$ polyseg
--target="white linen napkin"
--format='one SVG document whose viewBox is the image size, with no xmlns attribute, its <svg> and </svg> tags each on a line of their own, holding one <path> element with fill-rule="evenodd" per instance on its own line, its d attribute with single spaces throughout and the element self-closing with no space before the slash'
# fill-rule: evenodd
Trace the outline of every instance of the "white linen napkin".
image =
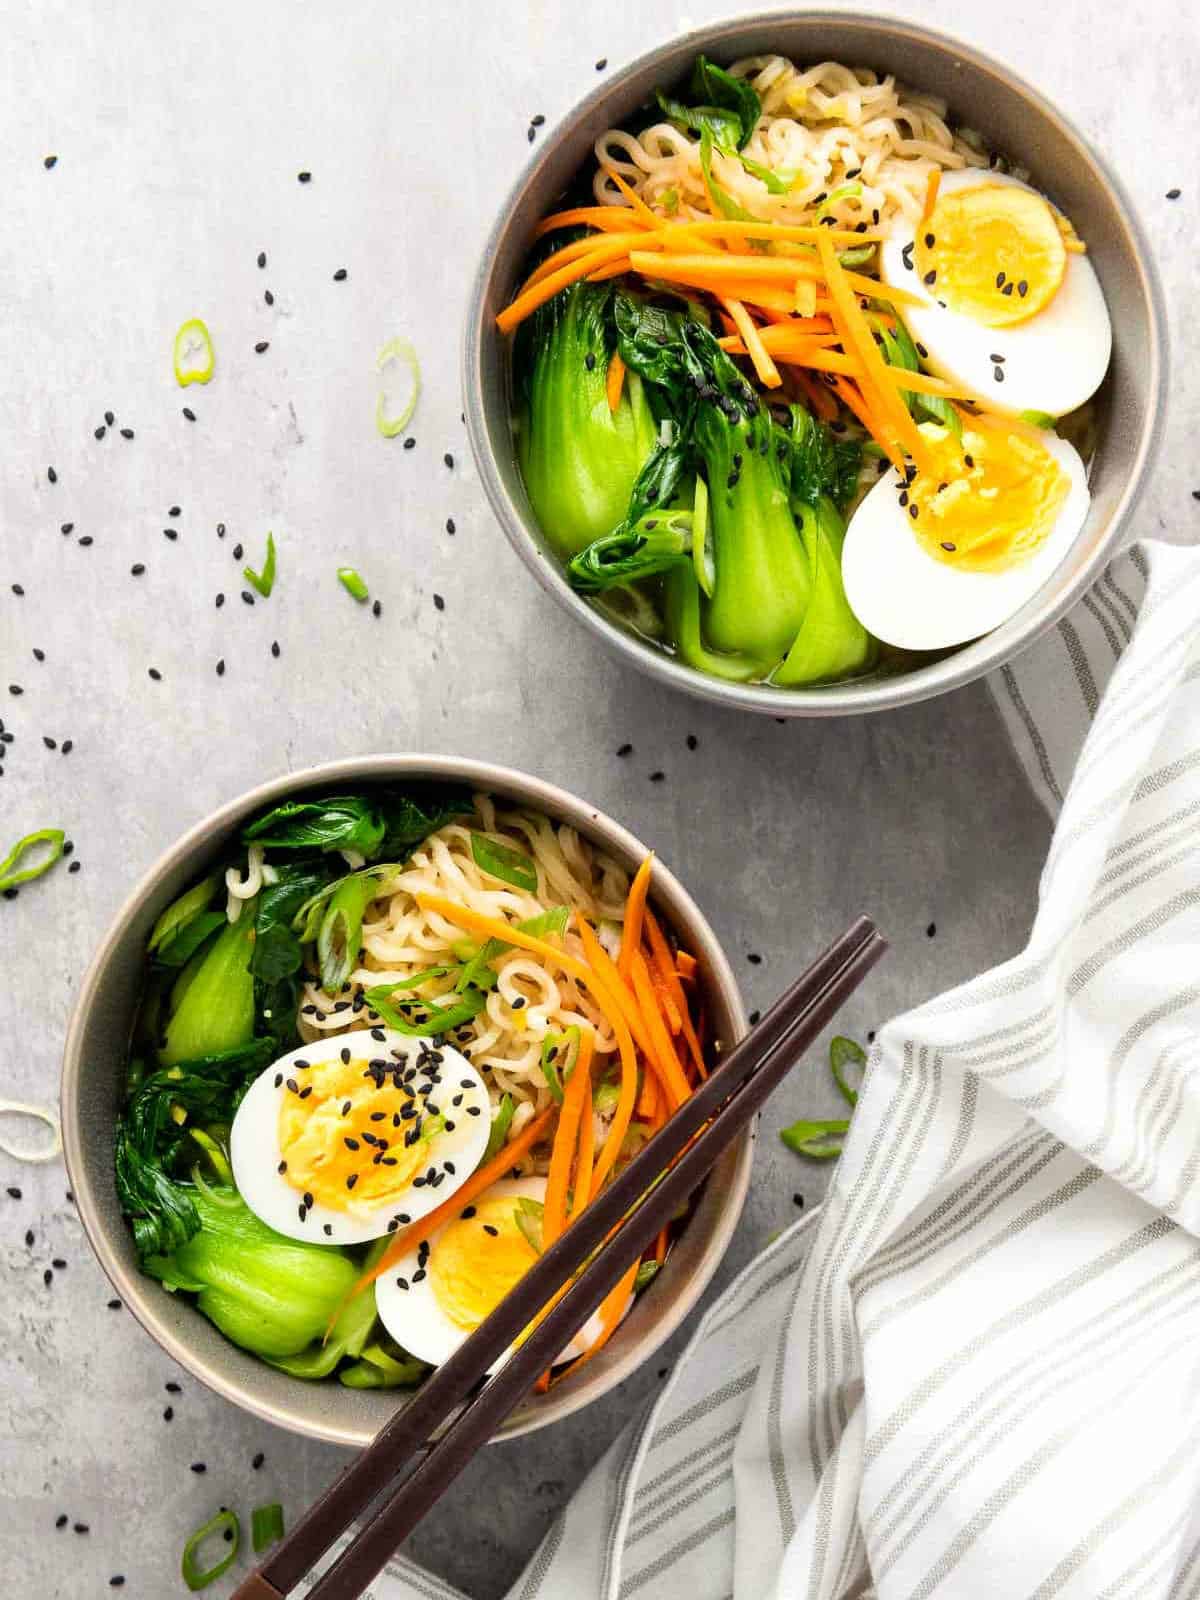
<svg viewBox="0 0 1200 1600">
<path fill-rule="evenodd" d="M 1058 818 L 1029 945 L 1020 957 L 887 1025 L 876 1043 L 849 1137 L 824 1207 L 777 1238 L 710 1308 L 651 1408 L 628 1427 L 588 1477 L 511 1592 L 510 1600 L 601 1600 L 686 1595 L 689 1600 L 922 1600 L 922 1596 L 1174 1600 L 1200 1594 L 1200 1279 L 1200 703 L 1200 552 L 1147 543 L 1120 557 L 1078 609 L 996 678 L 995 698 L 1036 789 Z M 454 1600 L 452 1588 L 400 1561 L 376 1587 L 376 1600 Z"/>
</svg>

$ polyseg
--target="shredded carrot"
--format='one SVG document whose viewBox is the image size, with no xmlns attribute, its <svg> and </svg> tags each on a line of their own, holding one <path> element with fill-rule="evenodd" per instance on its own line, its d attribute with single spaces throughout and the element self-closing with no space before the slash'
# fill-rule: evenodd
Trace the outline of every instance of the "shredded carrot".
<svg viewBox="0 0 1200 1600">
<path fill-rule="evenodd" d="M 927 470 L 929 459 L 927 448 L 895 386 L 891 368 L 883 361 L 870 328 L 832 246 L 827 241 L 819 240 L 818 247 L 834 306 L 834 319 L 843 335 L 843 350 L 857 354 L 865 375 L 860 385 L 870 404 L 877 398 L 879 406 L 878 417 L 885 436 L 878 441 L 886 447 L 891 435 L 905 448 L 919 468 Z"/>
<path fill-rule="evenodd" d="M 617 1040 L 622 1070 L 618 1101 L 605 1142 L 595 1165 L 593 1176 L 593 1193 L 598 1192 L 615 1163 L 632 1117 L 638 1090 L 637 1067 L 633 1037 L 610 987 L 594 969 L 567 953 L 498 919 L 487 916 L 440 896 L 418 894 L 417 901 L 424 909 L 434 911 L 456 925 L 489 938 L 496 938 L 536 954 L 567 971 L 588 987 Z"/>
<path fill-rule="evenodd" d="M 610 412 L 615 413 L 618 409 L 625 376 L 625 363 L 618 352 L 614 352 L 609 363 L 606 384 L 607 399 Z"/>
<path fill-rule="evenodd" d="M 721 302 L 731 317 L 741 336 L 759 379 L 766 388 L 777 388 L 783 383 L 777 367 L 767 350 L 757 328 L 742 303 L 735 299 L 723 298 Z"/>
<path fill-rule="evenodd" d="M 551 231 L 582 225 L 590 226 L 603 231 L 624 231 L 643 219 L 636 212 L 631 216 L 629 206 L 597 205 L 589 207 L 577 207 L 558 212 L 544 218 L 535 229 L 535 237 L 540 237 Z"/>
<path fill-rule="evenodd" d="M 819 419 L 826 422 L 836 420 L 838 413 L 837 403 L 826 386 L 810 377 L 802 368 L 796 374 L 798 384 L 808 403 L 809 407 Z"/>
<path fill-rule="evenodd" d="M 924 204 L 922 214 L 922 222 L 926 222 L 932 214 L 938 198 L 942 173 L 940 167 L 935 166 L 928 175 Z"/>
<path fill-rule="evenodd" d="M 731 221 L 719 219 L 714 221 L 692 220 L 673 222 L 671 227 L 679 233 L 719 238 L 751 238 L 785 242 L 815 243 L 820 237 L 830 237 L 834 243 L 842 247 L 880 243 L 884 236 L 878 232 L 856 233 L 851 230 L 828 229 L 819 226 L 799 225 L 787 225 L 766 221 Z M 655 220 L 660 227 L 663 221 L 656 216 Z"/>
<path fill-rule="evenodd" d="M 636 245 L 642 248 L 654 248 L 653 243 L 644 232 L 631 231 L 624 233 L 593 234 L 564 246 L 546 258 L 530 275 L 523 285 L 521 292 L 541 282 L 567 263 L 589 255 L 601 246 L 614 245 L 623 241 L 628 247 Z"/>
<path fill-rule="evenodd" d="M 648 1056 L 651 1049 L 650 1039 L 631 988 L 599 941 L 587 920 L 581 913 L 576 912 L 575 921 L 588 963 L 610 990 L 639 1049 Z"/>
<path fill-rule="evenodd" d="M 666 250 L 658 254 L 638 246 L 629 251 L 634 269 L 649 275 L 662 276 L 667 272 L 702 273 L 715 279 L 752 278 L 768 282 L 792 283 L 800 277 L 821 277 L 819 265 L 814 258 L 786 258 L 725 252 L 718 255 L 700 254 L 676 254 Z"/>
<path fill-rule="evenodd" d="M 904 473 L 904 457 L 894 438 L 886 433 L 876 418 L 864 394 L 850 380 L 834 376 L 833 388 L 843 402 L 867 431 L 880 445 L 891 464 L 900 472 Z"/>
<path fill-rule="evenodd" d="M 784 313 L 795 311 L 795 296 L 790 290 L 777 284 L 747 277 L 730 279 L 717 277 L 710 272 L 678 268 L 672 264 L 672 259 L 664 253 L 661 258 L 648 251 L 642 258 L 647 261 L 661 261 L 662 265 L 656 269 L 647 269 L 642 275 L 652 280 L 675 283 L 710 293 L 716 296 L 735 295 L 739 300 L 761 307 L 774 309 Z"/>
<path fill-rule="evenodd" d="M 597 283 L 625 275 L 631 270 L 628 256 L 624 256 L 590 274 L 588 278 L 588 282 Z"/>
<path fill-rule="evenodd" d="M 589 1068 L 588 1094 L 580 1118 L 578 1150 L 569 1215 L 573 1218 L 586 1206 L 590 1199 L 594 1156 L 595 1128 Z"/>
<path fill-rule="evenodd" d="M 672 1112 L 689 1097 L 691 1090 L 683 1071 L 660 1010 L 644 955 L 639 949 L 634 951 L 631 966 L 632 978 L 640 1009 L 649 1029 L 653 1044 L 652 1064 L 657 1069 L 661 1087 L 666 1095 L 669 1108 Z"/>
<path fill-rule="evenodd" d="M 557 1107 L 551 1106 L 530 1121 L 488 1161 L 475 1170 L 457 1190 L 430 1213 L 396 1233 L 376 1266 L 360 1277 L 345 1299 L 351 1299 L 386 1272 L 416 1244 L 428 1237 L 460 1210 L 502 1177 L 542 1138 L 557 1113 Z"/>
<path fill-rule="evenodd" d="M 654 1249 L 654 1260 L 661 1266 L 666 1257 L 668 1241 L 668 1229 L 664 1226 L 656 1237 Z"/>
<path fill-rule="evenodd" d="M 640 1260 L 635 1260 L 599 1308 L 600 1328 L 596 1338 L 589 1348 L 554 1382 L 559 1383 L 576 1372 L 602 1349 L 619 1325 L 631 1298 Z"/>
<path fill-rule="evenodd" d="M 655 967 L 669 991 L 680 1014 L 681 1029 L 687 1042 L 698 1076 L 702 1079 L 708 1076 L 702 1053 L 692 1022 L 687 1001 L 672 961 L 670 949 L 665 936 L 652 911 L 647 906 L 645 922 Z"/>
<path fill-rule="evenodd" d="M 678 974 L 682 979 L 693 980 L 696 976 L 698 965 L 696 958 L 686 951 L 680 950 L 676 954 L 676 966 Z"/>
<path fill-rule="evenodd" d="M 649 225 L 656 226 L 660 220 L 622 177 L 610 168 L 604 168 L 605 173 L 613 182 L 637 215 Z"/>
<path fill-rule="evenodd" d="M 626 253 L 627 247 L 623 241 L 598 243 L 595 249 L 557 270 L 517 296 L 512 303 L 497 315 L 496 322 L 501 332 L 509 332 L 541 305 L 565 287 Z"/>
<path fill-rule="evenodd" d="M 645 908 L 647 903 L 654 854 L 649 854 L 641 863 L 631 883 L 627 898 L 621 943 L 617 960 L 617 968 L 627 983 L 630 979 L 632 960 L 641 943 Z"/>
<path fill-rule="evenodd" d="M 568 1198 L 572 1169 L 577 1148 L 579 1125 L 586 1101 L 590 1111 L 591 1090 L 590 1077 L 595 1038 L 593 1030 L 582 1029 L 576 1062 L 566 1085 L 551 1152 L 543 1210 L 542 1249 L 547 1249 L 559 1236 L 566 1225 Z"/>
<path fill-rule="evenodd" d="M 660 1094 L 658 1077 L 654 1072 L 646 1071 L 643 1076 L 642 1085 L 634 1113 L 638 1119 L 652 1124 L 656 1123 L 659 1110 Z"/>
<path fill-rule="evenodd" d="M 808 318 L 814 315 L 817 304 L 816 284 L 813 280 L 801 278 L 797 281 L 795 286 L 793 308 L 798 316 Z"/>
</svg>

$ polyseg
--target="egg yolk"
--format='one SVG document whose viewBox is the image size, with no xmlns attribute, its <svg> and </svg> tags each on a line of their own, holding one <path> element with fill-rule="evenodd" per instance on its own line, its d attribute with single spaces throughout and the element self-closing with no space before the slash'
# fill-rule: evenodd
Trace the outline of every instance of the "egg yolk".
<svg viewBox="0 0 1200 1600">
<path fill-rule="evenodd" d="M 443 1126 L 435 1106 L 427 1110 L 425 1099 L 370 1068 L 365 1058 L 344 1062 L 340 1059 L 290 1067 L 278 1117 L 278 1141 L 285 1181 L 300 1194 L 311 1194 L 315 1202 L 345 1215 L 364 1216 L 402 1198 L 414 1178 L 429 1166 L 429 1138 Z"/>
<path fill-rule="evenodd" d="M 970 570 L 998 572 L 1030 558 L 1051 531 L 1070 488 L 1069 477 L 1029 425 L 998 417 L 965 418 L 961 442 L 950 430 L 934 425 L 922 425 L 931 458 L 929 471 L 918 474 L 900 490 L 900 502 L 910 518 L 913 533 L 928 553 L 946 564 Z"/>
<path fill-rule="evenodd" d="M 448 1318 L 460 1327 L 471 1331 L 480 1325 L 539 1258 L 517 1223 L 518 1198 L 511 1196 L 480 1200 L 470 1218 L 460 1217 L 445 1227 L 431 1252 L 427 1268 L 434 1297 Z"/>
<path fill-rule="evenodd" d="M 1051 207 L 1043 197 L 1016 185 L 983 182 L 944 193 L 918 229 L 915 244 L 915 265 L 924 286 L 951 310 L 987 326 L 1003 327 L 1028 320 L 1049 305 L 1065 276 L 1067 251 L 1062 232 Z"/>
</svg>

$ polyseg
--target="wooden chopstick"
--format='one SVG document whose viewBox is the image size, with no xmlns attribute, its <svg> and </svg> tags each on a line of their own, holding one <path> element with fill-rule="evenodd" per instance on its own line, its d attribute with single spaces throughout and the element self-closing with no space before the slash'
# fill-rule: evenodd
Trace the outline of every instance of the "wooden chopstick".
<svg viewBox="0 0 1200 1600">
<path fill-rule="evenodd" d="M 468 1402 L 418 1466 L 390 1491 L 382 1506 L 310 1591 L 309 1600 L 352 1600 L 378 1574 L 397 1546 L 570 1339 L 670 1216 L 686 1199 L 887 947 L 868 919 L 860 919 L 799 978 L 750 1035 L 737 1046 L 623 1171 L 576 1219 L 483 1324 L 427 1382 L 304 1516 L 252 1577 L 237 1590 L 232 1600 L 281 1600 L 420 1451 L 463 1401 Z M 576 1279 L 490 1380 L 484 1375 L 572 1277 Z"/>
</svg>

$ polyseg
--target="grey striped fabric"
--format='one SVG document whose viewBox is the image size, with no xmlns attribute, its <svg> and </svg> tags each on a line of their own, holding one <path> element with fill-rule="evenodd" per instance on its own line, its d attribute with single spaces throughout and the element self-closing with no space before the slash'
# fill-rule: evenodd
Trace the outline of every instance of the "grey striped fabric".
<svg viewBox="0 0 1200 1600">
<path fill-rule="evenodd" d="M 688 1600 L 923 1600 L 924 1596 L 1177 1600 L 1200 1595 L 1200 1135 L 1200 631 L 1200 552 L 1147 544 L 1121 556 L 1076 612 L 999 675 L 994 697 L 1038 793 L 1058 818 L 1029 945 L 1019 958 L 887 1025 L 878 1039 L 849 1139 L 825 1206 L 775 1241 L 706 1312 L 667 1385 L 595 1468 L 532 1560 L 509 1600 L 686 1596 Z M 379 1584 L 378 1600 L 450 1594 L 407 1568 Z"/>
</svg>

